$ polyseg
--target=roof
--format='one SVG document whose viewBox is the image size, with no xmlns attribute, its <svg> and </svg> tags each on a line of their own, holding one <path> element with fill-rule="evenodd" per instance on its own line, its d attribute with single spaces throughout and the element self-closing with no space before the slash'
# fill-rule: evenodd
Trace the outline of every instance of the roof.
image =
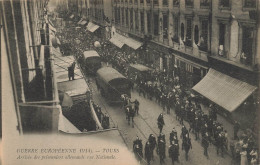
<svg viewBox="0 0 260 165">
<path fill-rule="evenodd" d="M 101 77 L 102 79 L 108 83 L 112 80 L 115 79 L 126 79 L 126 77 L 124 76 L 116 70 L 110 67 L 102 67 L 104 68 L 100 68 L 97 72 L 97 75 Z"/>
<path fill-rule="evenodd" d="M 257 89 L 258 88 L 247 83 L 231 77 L 215 70 L 211 68 L 207 74 L 199 83 L 195 85 L 192 89 L 196 91 L 225 109 L 231 112 L 235 110 Z"/>
<path fill-rule="evenodd" d="M 98 53 L 96 51 L 92 50 L 90 51 L 86 51 L 82 54 L 84 54 L 84 57 L 85 59 L 89 57 L 100 57 Z"/>
<path fill-rule="evenodd" d="M 140 71 L 147 71 L 152 70 L 152 69 L 148 67 L 141 64 L 130 64 L 130 66 Z"/>
<path fill-rule="evenodd" d="M 84 78 L 79 79 L 70 81 L 59 82 L 58 85 L 58 90 L 63 91 L 61 92 L 65 92 L 70 96 L 72 96 L 84 94 L 88 91 L 90 91 L 90 90 Z"/>
</svg>

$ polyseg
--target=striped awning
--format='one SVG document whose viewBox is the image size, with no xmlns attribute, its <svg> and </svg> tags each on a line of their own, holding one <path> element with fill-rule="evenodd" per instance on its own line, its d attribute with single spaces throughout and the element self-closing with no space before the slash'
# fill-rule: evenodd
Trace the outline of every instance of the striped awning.
<svg viewBox="0 0 260 165">
<path fill-rule="evenodd" d="M 231 112 L 235 110 L 257 89 L 258 88 L 247 83 L 231 77 L 215 70 L 211 68 L 207 74 L 199 83 L 195 85 L 192 89 L 196 91 L 210 100 L 222 107 Z"/>
</svg>

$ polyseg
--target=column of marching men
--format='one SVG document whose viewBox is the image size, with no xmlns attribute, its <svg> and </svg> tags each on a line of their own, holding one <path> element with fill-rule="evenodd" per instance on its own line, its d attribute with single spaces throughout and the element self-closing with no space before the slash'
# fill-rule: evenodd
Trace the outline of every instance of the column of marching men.
<svg viewBox="0 0 260 165">
<path fill-rule="evenodd" d="M 258 161 L 256 143 L 251 132 L 245 132 L 240 136 L 237 135 L 240 129 L 239 123 L 237 121 L 234 125 L 234 141 L 228 141 L 228 134 L 221 123 L 217 121 L 217 108 L 211 104 L 209 107 L 209 116 L 202 111 L 199 101 L 190 94 L 186 94 L 183 88 L 183 82 L 175 72 L 175 76 L 169 76 L 164 72 L 153 71 L 151 74 L 152 79 L 149 82 L 141 77 L 136 76 L 135 81 L 139 95 L 157 102 L 167 114 L 171 114 L 171 109 L 175 111 L 175 118 L 182 126 L 182 130 L 180 137 L 182 140 L 182 148 L 185 152 L 186 161 L 188 158 L 188 153 L 192 146 L 190 140 L 190 133 L 194 134 L 196 141 L 201 139 L 201 143 L 204 149 L 204 155 L 208 158 L 208 152 L 207 150 L 210 144 L 214 144 L 216 147 L 216 152 L 223 157 L 226 151 L 230 149 L 232 157 L 235 163 L 240 163 L 251 162 L 252 165 Z M 64 28 L 61 32 L 57 32 L 57 36 L 61 39 L 62 44 L 69 44 L 71 49 L 66 51 L 61 45 L 61 51 L 64 55 L 73 53 L 81 64 L 83 56 L 83 52 L 87 50 L 96 50 L 100 55 L 104 62 L 110 64 L 128 78 L 128 70 L 127 68 L 130 63 L 141 63 L 134 52 L 126 52 L 111 45 L 108 41 L 93 37 L 93 34 L 83 29 L 76 29 L 71 27 L 69 28 Z M 155 148 L 160 157 L 160 162 L 163 163 L 166 156 L 165 135 L 161 132 L 164 125 L 163 115 L 161 113 L 157 120 L 158 126 L 160 133 L 156 140 L 155 136 L 151 134 L 148 140 L 145 144 L 145 158 L 149 164 L 153 158 L 153 152 Z M 168 151 L 169 155 L 173 162 L 178 161 L 179 151 L 179 141 L 176 130 L 173 129 L 169 138 L 171 144 Z M 143 157 L 143 147 L 141 139 L 137 138 L 134 142 L 133 149 L 138 157 Z M 139 102 L 135 99 L 135 113 L 138 113 L 139 107 Z M 95 48 L 94 43 L 97 39 L 101 44 L 101 48 Z M 184 125 L 184 120 L 188 122 L 189 128 Z M 97 109 L 98 113 L 100 110 L 98 107 Z"/>
</svg>

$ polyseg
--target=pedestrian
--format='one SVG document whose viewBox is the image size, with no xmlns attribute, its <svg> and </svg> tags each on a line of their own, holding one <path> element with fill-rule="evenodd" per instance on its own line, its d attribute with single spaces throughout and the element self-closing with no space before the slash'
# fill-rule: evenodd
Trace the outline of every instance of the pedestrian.
<svg viewBox="0 0 260 165">
<path fill-rule="evenodd" d="M 68 68 L 68 76 L 69 80 L 74 80 L 74 71 L 76 62 L 73 62 Z"/>
<path fill-rule="evenodd" d="M 209 140 L 209 136 L 207 132 L 203 137 L 202 140 L 202 145 L 204 149 L 204 154 L 208 159 L 208 154 Z"/>
<path fill-rule="evenodd" d="M 143 149 L 142 140 L 137 136 L 135 140 L 133 142 L 133 151 L 138 161 L 141 161 L 143 157 Z"/>
<path fill-rule="evenodd" d="M 152 159 L 152 155 L 153 149 L 152 151 L 151 143 L 148 141 L 147 140 L 145 147 L 145 159 L 147 160 L 147 164 L 150 165 L 151 159 Z"/>
<path fill-rule="evenodd" d="M 135 98 L 134 105 L 135 111 L 138 116 L 139 113 L 139 104 L 140 104 L 138 100 L 136 99 Z"/>
<path fill-rule="evenodd" d="M 247 165 L 248 163 L 247 157 L 247 153 L 246 148 L 242 147 L 242 151 L 240 153 L 241 157 L 241 161 L 240 165 Z"/>
<path fill-rule="evenodd" d="M 168 151 L 169 155 L 169 157 L 170 157 L 172 161 L 172 165 L 174 165 L 174 162 L 177 161 L 178 161 L 179 151 L 179 149 L 178 144 L 171 144 L 169 147 Z"/>
<path fill-rule="evenodd" d="M 170 144 L 174 143 L 173 142 L 173 141 L 176 142 L 177 141 L 178 142 L 177 132 L 174 127 L 172 131 L 170 134 L 169 141 L 170 139 Z M 174 138 L 175 136 L 175 140 Z"/>
<path fill-rule="evenodd" d="M 192 149 L 191 139 L 188 137 L 188 134 L 186 134 L 184 139 L 183 140 L 182 147 L 182 151 L 184 148 L 185 152 L 185 158 L 187 162 L 188 160 L 188 153 L 190 149 Z"/>
<path fill-rule="evenodd" d="M 219 133 L 216 139 L 216 143 L 217 155 L 219 154 L 219 149 L 221 152 L 221 156 L 224 157 L 224 138 L 221 133 Z"/>
<path fill-rule="evenodd" d="M 233 128 L 234 130 L 234 140 L 238 140 L 238 138 L 237 134 L 240 128 L 240 126 L 238 122 L 236 120 Z"/>
<path fill-rule="evenodd" d="M 158 127 L 160 131 L 161 134 L 164 124 L 165 126 L 163 115 L 162 113 L 158 116 L 157 121 Z"/>
<path fill-rule="evenodd" d="M 166 156 L 165 153 L 165 148 L 166 150 L 165 146 L 166 144 L 164 140 L 162 139 L 158 141 L 158 152 L 160 160 L 160 164 L 164 163 L 164 160 Z"/>
<path fill-rule="evenodd" d="M 152 153 L 152 160 L 154 160 L 154 157 L 153 152 L 157 144 L 156 143 L 156 139 L 154 135 L 152 134 L 150 134 L 149 139 L 148 139 L 151 145 Z"/>
</svg>

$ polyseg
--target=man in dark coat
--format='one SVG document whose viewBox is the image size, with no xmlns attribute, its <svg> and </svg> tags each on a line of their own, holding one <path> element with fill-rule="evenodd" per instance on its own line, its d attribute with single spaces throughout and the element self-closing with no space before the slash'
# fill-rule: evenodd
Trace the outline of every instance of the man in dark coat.
<svg viewBox="0 0 260 165">
<path fill-rule="evenodd" d="M 174 165 L 174 161 L 178 161 L 179 152 L 179 148 L 178 144 L 171 144 L 169 147 L 168 154 L 169 152 L 169 156 L 172 160 L 172 165 Z"/>
<path fill-rule="evenodd" d="M 204 133 L 206 134 L 202 137 L 202 145 L 204 149 L 204 154 L 208 159 L 208 153 L 209 141 L 209 137 L 208 133 Z"/>
<path fill-rule="evenodd" d="M 134 106 L 136 114 L 139 114 L 139 104 L 140 104 L 138 100 L 136 99 L 135 98 L 134 105 Z"/>
<path fill-rule="evenodd" d="M 147 164 L 150 165 L 151 159 L 152 159 L 152 155 L 153 151 L 151 147 L 151 143 L 148 141 L 147 140 L 145 147 L 145 159 L 147 160 Z"/>
<path fill-rule="evenodd" d="M 191 139 L 188 137 L 188 134 L 186 134 L 184 140 L 183 138 L 182 149 L 186 150 L 185 151 L 185 156 L 187 162 L 188 160 L 188 153 L 190 149 L 192 149 Z"/>
<path fill-rule="evenodd" d="M 152 134 L 150 134 L 149 139 L 148 139 L 150 143 L 152 151 L 152 158 L 154 161 L 154 157 L 153 152 L 157 144 L 156 143 L 156 139 L 154 135 Z"/>
<path fill-rule="evenodd" d="M 234 130 L 234 140 L 237 140 L 238 138 L 237 134 L 240 128 L 240 126 L 238 122 L 236 120 L 233 128 Z"/>
<path fill-rule="evenodd" d="M 166 145 L 165 147 L 166 144 L 164 140 L 162 139 L 158 141 L 158 152 L 160 159 L 160 164 L 164 163 L 164 160 L 166 156 L 165 153 L 165 151 L 166 147 L 165 149 Z"/>
<path fill-rule="evenodd" d="M 158 128 L 159 128 L 161 134 L 164 124 L 165 126 L 164 120 L 162 112 L 157 119 Z"/>
<path fill-rule="evenodd" d="M 143 148 L 142 141 L 137 135 L 137 137 L 133 142 L 133 150 L 137 159 L 137 160 L 141 161 L 141 160 L 143 157 Z"/>
</svg>

